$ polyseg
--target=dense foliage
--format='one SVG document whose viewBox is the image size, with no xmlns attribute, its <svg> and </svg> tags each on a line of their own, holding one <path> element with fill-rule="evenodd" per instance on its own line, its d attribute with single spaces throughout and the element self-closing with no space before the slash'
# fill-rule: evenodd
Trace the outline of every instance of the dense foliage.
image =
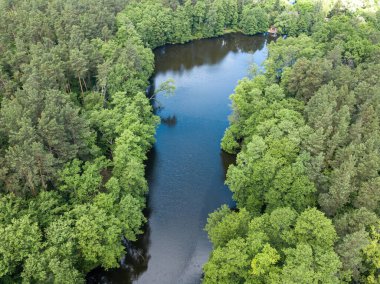
<svg viewBox="0 0 380 284">
<path fill-rule="evenodd" d="M 211 260 L 204 267 L 206 274 L 204 283 L 319 283 L 338 283 L 338 278 L 335 271 L 341 267 L 338 255 L 334 251 L 333 246 L 337 236 L 331 221 L 316 209 L 308 209 L 300 214 L 288 207 L 278 208 L 269 213 L 264 214 L 251 220 L 247 211 L 243 208 L 239 213 L 231 212 L 227 207 L 223 207 L 211 215 L 206 228 L 214 245 L 214 249 Z"/>
<path fill-rule="evenodd" d="M 116 267 L 123 252 L 122 239 L 135 240 L 145 219 L 142 213 L 147 189 L 143 163 L 154 138 L 154 132 L 158 121 L 144 92 L 153 71 L 152 48 L 168 43 L 178 43 L 200 38 L 217 36 L 234 30 L 248 34 L 265 33 L 272 24 L 282 33 L 297 37 L 279 40 L 271 47 L 265 73 L 242 81 L 232 96 L 234 112 L 222 143 L 223 149 L 232 153 L 239 153 L 237 165 L 229 170 L 227 182 L 234 194 L 239 210 L 234 212 L 225 207 L 212 214 L 206 227 L 215 249 L 205 269 L 205 283 L 336 283 L 340 281 L 379 281 L 379 249 L 380 129 L 379 68 L 380 14 L 371 13 L 378 1 L 291 1 L 279 0 L 261 1 L 225 0 L 107 0 L 103 1 L 83 0 L 0 0 L 0 283 L 82 283 L 88 271 L 97 266 L 108 268 Z"/>
<path fill-rule="evenodd" d="M 314 25 L 323 21 L 331 9 L 333 1 L 329 0 L 320 1 L 306 0 L 294 2 L 285 0 L 254 1 L 232 0 L 187 0 L 183 1 L 171 0 L 134 0 L 128 5 L 122 14 L 132 22 L 143 40 L 147 45 L 153 48 L 168 43 L 181 43 L 193 39 L 217 36 L 232 31 L 239 31 L 250 35 L 267 32 L 270 25 L 275 25 L 281 33 L 292 35 L 303 33 L 311 33 Z"/>
<path fill-rule="evenodd" d="M 150 49 L 146 48 L 131 24 L 115 17 L 127 3 L 121 0 L 97 1 L 80 0 L 76 1 L 48 1 L 1 1 L 0 16 L 0 92 L 1 98 L 0 123 L 0 282 L 49 283 L 81 283 L 89 270 L 99 265 L 105 268 L 116 267 L 124 251 L 121 239 L 135 240 L 145 219 L 142 213 L 145 203 L 146 184 L 143 162 L 146 158 L 146 153 L 152 143 L 157 119 L 152 113 L 151 105 L 143 92 L 153 69 L 153 55 Z"/>
<path fill-rule="evenodd" d="M 222 147 L 225 151 L 238 154 L 237 163 L 229 168 L 226 182 L 230 187 L 237 202 L 238 212 L 233 212 L 224 207 L 210 215 L 206 229 L 215 248 L 205 268 L 205 283 L 375 283 L 380 282 L 379 267 L 380 161 L 380 12 L 344 11 L 335 7 L 330 13 L 331 17 L 312 26 L 312 34 L 278 40 L 269 46 L 269 57 L 265 64 L 266 72 L 241 81 L 232 96 L 233 108 L 230 125 L 222 141 Z"/>
</svg>

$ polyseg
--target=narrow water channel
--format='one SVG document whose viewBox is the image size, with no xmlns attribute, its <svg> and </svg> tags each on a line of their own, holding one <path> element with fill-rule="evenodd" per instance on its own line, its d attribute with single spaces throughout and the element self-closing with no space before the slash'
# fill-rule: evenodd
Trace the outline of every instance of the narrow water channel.
<svg viewBox="0 0 380 284">
<path fill-rule="evenodd" d="M 224 184 L 226 169 L 233 161 L 233 157 L 225 154 L 220 150 L 220 141 L 228 124 L 228 117 L 231 112 L 229 96 L 233 91 L 239 79 L 247 75 L 247 71 L 252 62 L 261 65 L 267 56 L 267 44 L 270 39 L 264 36 L 246 36 L 239 34 L 230 34 L 219 38 L 199 40 L 186 44 L 161 47 L 155 50 L 156 66 L 153 84 L 157 86 L 169 78 L 173 78 L 177 89 L 174 97 L 167 98 L 162 96 L 158 98 L 163 107 L 157 113 L 163 121 L 157 130 L 156 143 L 150 154 L 147 169 L 147 177 L 150 189 L 147 214 L 149 221 L 145 229 L 146 232 L 136 244 L 126 243 L 128 255 L 121 268 L 109 271 L 95 271 L 89 278 L 89 283 L 137 283 L 146 284 L 157 283 L 161 284 L 200 283 L 202 274 L 202 266 L 207 260 L 212 247 L 203 229 L 208 215 L 223 204 L 234 205 L 231 197 L 231 193 Z"/>
</svg>

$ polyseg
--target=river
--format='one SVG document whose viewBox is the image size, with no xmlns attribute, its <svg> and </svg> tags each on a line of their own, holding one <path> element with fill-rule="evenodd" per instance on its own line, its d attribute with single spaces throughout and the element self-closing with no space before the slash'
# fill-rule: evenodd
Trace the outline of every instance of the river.
<svg viewBox="0 0 380 284">
<path fill-rule="evenodd" d="M 158 48 L 154 51 L 155 55 L 155 74 L 152 79 L 153 87 L 170 78 L 174 79 L 176 87 L 175 96 L 169 98 L 159 95 L 158 100 L 163 107 L 156 111 L 162 121 L 157 130 L 156 142 L 149 156 L 147 167 L 147 177 L 149 184 L 148 208 L 146 212 L 149 221 L 145 228 L 145 234 L 134 244 L 126 243 L 128 255 L 123 261 L 121 268 L 108 271 L 97 269 L 88 276 L 88 283 L 135 283 L 146 284 L 157 283 L 161 284 L 200 283 L 202 275 L 202 266 L 207 260 L 212 247 L 204 230 L 208 215 L 223 204 L 234 206 L 229 189 L 224 184 L 226 170 L 235 158 L 220 151 L 220 141 L 228 124 L 228 117 L 231 113 L 229 95 L 232 94 L 238 80 L 246 76 L 249 66 L 254 63 L 261 66 L 267 55 L 267 44 L 270 39 L 264 36 L 246 36 L 239 34 L 229 34 L 219 38 L 196 40 L 186 44 L 171 45 Z"/>
</svg>

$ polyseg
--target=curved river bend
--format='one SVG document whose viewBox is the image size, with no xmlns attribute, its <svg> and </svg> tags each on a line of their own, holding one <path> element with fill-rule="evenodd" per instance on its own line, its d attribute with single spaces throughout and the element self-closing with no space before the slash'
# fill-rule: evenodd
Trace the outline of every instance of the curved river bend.
<svg viewBox="0 0 380 284">
<path fill-rule="evenodd" d="M 202 275 L 202 266 L 207 260 L 212 247 L 203 229 L 205 225 L 208 215 L 223 204 L 234 205 L 229 190 L 224 184 L 227 167 L 233 162 L 233 158 L 220 150 L 220 141 L 228 124 L 228 116 L 231 112 L 229 96 L 233 91 L 239 80 L 247 75 L 247 71 L 252 62 L 261 65 L 267 56 L 267 44 L 270 39 L 263 36 L 246 36 L 239 34 L 230 34 L 219 38 L 198 40 L 182 45 L 165 46 L 155 50 L 155 74 L 153 78 L 153 87 L 170 78 L 175 79 L 176 93 L 174 97 L 166 98 L 162 96 L 157 97 L 164 108 L 156 112 L 163 119 L 157 130 L 156 143 L 151 151 L 147 167 L 147 177 L 150 189 L 147 214 L 149 221 L 145 229 L 146 232 L 136 244 L 126 244 L 128 257 L 124 260 L 121 268 L 109 271 L 96 270 L 89 275 L 88 283 L 137 283 L 146 284 L 157 283 L 161 284 L 200 283 Z"/>
</svg>

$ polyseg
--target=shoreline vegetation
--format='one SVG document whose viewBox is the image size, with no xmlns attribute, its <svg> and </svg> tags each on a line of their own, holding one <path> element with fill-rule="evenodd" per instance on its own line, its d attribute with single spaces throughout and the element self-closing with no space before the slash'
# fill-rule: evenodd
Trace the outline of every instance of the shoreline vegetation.
<svg viewBox="0 0 380 284">
<path fill-rule="evenodd" d="M 204 283 L 379 283 L 380 133 L 380 15 L 378 2 L 345 0 L 302 1 L 178 0 L 105 1 L 81 0 L 52 0 L 0 1 L 0 283 L 84 283 L 86 273 L 98 266 L 108 269 L 117 267 L 124 250 L 121 239 L 136 240 L 146 220 L 142 212 L 148 190 L 144 168 L 147 153 L 154 141 L 155 128 L 159 122 L 145 93 L 155 66 L 152 49 L 165 44 L 182 43 L 196 39 L 219 36 L 237 29 L 248 35 L 266 32 L 272 24 L 289 37 L 270 44 L 265 74 L 258 73 L 240 82 L 232 96 L 233 110 L 222 144 L 224 151 L 238 155 L 237 164 L 229 169 L 226 182 L 234 194 L 239 210 L 233 211 L 224 206 L 210 215 L 206 229 L 215 248 L 204 268 Z"/>
</svg>

